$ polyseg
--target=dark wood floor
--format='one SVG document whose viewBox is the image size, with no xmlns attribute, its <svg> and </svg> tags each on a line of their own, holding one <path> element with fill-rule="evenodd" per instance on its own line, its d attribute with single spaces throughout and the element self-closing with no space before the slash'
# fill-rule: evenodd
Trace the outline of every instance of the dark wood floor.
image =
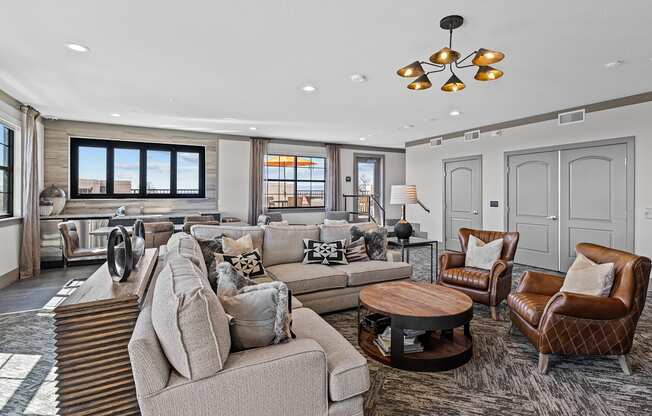
<svg viewBox="0 0 652 416">
<path fill-rule="evenodd" d="M 44 270 L 39 278 L 35 278 L 18 281 L 5 288 L 0 290 L 0 314 L 13 313 L 22 311 L 40 309 L 50 301 L 69 280 L 74 279 L 84 279 L 91 275 L 100 265 L 94 265 L 74 266 L 66 268 Z"/>
</svg>

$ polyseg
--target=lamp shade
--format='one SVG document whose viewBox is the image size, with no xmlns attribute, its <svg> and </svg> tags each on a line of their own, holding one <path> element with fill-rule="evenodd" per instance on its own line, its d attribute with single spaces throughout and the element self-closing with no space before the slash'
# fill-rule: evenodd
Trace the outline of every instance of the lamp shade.
<svg viewBox="0 0 652 416">
<path fill-rule="evenodd" d="M 408 84 L 407 88 L 413 90 L 421 90 L 430 88 L 432 85 L 427 75 L 425 74 L 424 74 L 420 76 L 415 80 L 409 84 Z"/>
<path fill-rule="evenodd" d="M 454 73 L 444 85 L 442 85 L 441 90 L 445 92 L 454 92 L 459 91 L 465 88 L 465 85 Z"/>
<path fill-rule="evenodd" d="M 474 77 L 476 80 L 483 81 L 489 81 L 494 80 L 499 78 L 503 75 L 503 71 L 497 69 L 490 66 L 481 66 Z"/>
<path fill-rule="evenodd" d="M 415 185 L 392 185 L 391 189 L 391 193 L 390 204 L 395 205 L 417 204 L 417 191 Z"/>
<path fill-rule="evenodd" d="M 491 65 L 500 61 L 505 57 L 504 53 L 497 51 L 486 49 L 481 47 L 476 53 L 472 61 L 473 64 L 477 66 L 486 66 Z"/>
<path fill-rule="evenodd" d="M 397 70 L 397 74 L 402 77 L 416 77 L 425 74 L 425 72 L 420 62 L 419 61 L 415 61 L 408 65 Z"/>
</svg>

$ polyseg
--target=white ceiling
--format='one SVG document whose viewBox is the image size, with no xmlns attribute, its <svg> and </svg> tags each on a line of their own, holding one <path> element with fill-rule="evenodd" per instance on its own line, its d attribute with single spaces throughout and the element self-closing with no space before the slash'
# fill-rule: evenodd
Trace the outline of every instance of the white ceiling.
<svg viewBox="0 0 652 416">
<path fill-rule="evenodd" d="M 506 1 L 481 2 L 470 0 L 445 1 L 419 0 L 400 2 L 389 0 L 340 1 L 290 0 L 228 1 L 202 0 L 115 0 L 17 1 L 3 3 L 0 31 L 0 89 L 46 114 L 66 119 L 232 133 L 237 134 L 361 144 L 359 137 L 367 137 L 365 145 L 402 147 L 406 141 L 652 90 L 652 7 L 649 0 L 611 2 L 590 0 Z M 457 94 L 442 93 L 437 87 L 448 78 L 443 74 L 432 75 L 433 89 L 412 92 L 404 87 L 409 81 L 394 74 L 397 68 L 418 59 L 424 60 L 447 42 L 447 33 L 439 28 L 439 18 L 452 13 L 462 14 L 466 23 L 454 33 L 453 47 L 464 54 L 480 46 L 506 52 L 506 60 L 496 65 L 506 73 L 500 80 L 483 83 L 473 80 L 473 69 L 457 71 L 468 87 Z M 79 54 L 64 47 L 68 42 L 90 46 L 91 53 Z M 367 75 L 367 83 L 352 83 L 349 78 L 354 72 Z M 603 64 L 621 58 L 626 64 L 609 70 Z M 299 88 L 312 83 L 319 89 L 309 95 Z M 458 118 L 447 115 L 453 108 L 463 112 Z"/>
</svg>

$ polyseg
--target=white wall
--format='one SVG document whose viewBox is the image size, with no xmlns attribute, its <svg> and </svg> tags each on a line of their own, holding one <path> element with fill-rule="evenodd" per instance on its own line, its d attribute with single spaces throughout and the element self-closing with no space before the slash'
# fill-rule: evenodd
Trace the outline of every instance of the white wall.
<svg viewBox="0 0 652 416">
<path fill-rule="evenodd" d="M 483 227 L 487 229 L 504 230 L 505 187 L 504 153 L 508 151 L 588 141 L 634 136 L 636 149 L 635 172 L 635 252 L 642 255 L 652 256 L 652 220 L 644 218 L 645 208 L 652 207 L 652 162 L 652 102 L 640 104 L 587 114 L 585 122 L 561 127 L 553 120 L 504 130 L 501 137 L 492 137 L 486 133 L 478 142 L 463 142 L 461 138 L 446 142 L 444 146 L 432 149 L 427 144 L 407 148 L 406 157 L 406 181 L 417 185 L 419 197 L 432 210 L 429 215 L 417 207 L 408 207 L 408 216 L 411 221 L 421 223 L 421 229 L 429 233 L 429 237 L 443 239 L 442 214 L 442 159 L 482 154 L 483 160 Z M 498 208 L 489 208 L 489 200 L 500 200 Z"/>
</svg>

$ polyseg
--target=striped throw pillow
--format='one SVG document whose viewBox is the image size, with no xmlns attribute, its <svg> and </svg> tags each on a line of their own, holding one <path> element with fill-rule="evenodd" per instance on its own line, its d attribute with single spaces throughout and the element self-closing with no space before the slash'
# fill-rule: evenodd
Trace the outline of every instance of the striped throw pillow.
<svg viewBox="0 0 652 416">
<path fill-rule="evenodd" d="M 346 248 L 345 255 L 348 262 L 363 261 L 369 261 L 366 249 L 366 245 L 364 237 L 361 237 L 356 240 L 350 242 Z"/>
</svg>

